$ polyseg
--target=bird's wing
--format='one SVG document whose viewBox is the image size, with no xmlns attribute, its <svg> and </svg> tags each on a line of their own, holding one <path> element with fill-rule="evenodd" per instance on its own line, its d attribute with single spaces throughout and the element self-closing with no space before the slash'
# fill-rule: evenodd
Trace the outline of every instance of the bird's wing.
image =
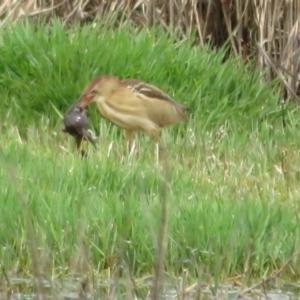
<svg viewBox="0 0 300 300">
<path fill-rule="evenodd" d="M 188 121 L 189 117 L 185 114 L 185 111 L 190 109 L 187 106 L 180 104 L 175 101 L 168 95 L 158 88 L 152 85 L 136 79 L 125 79 L 121 81 L 125 86 L 133 92 L 140 98 L 146 98 L 156 100 L 163 100 L 172 105 L 179 115 L 181 115 L 183 121 Z M 159 104 L 159 106 L 163 106 L 165 105 Z"/>
<path fill-rule="evenodd" d="M 150 124 L 155 124 L 155 127 L 164 127 L 183 121 L 188 121 L 188 117 L 185 113 L 185 107 L 169 101 L 163 101 L 159 98 L 151 97 L 141 93 L 136 93 L 124 86 L 118 93 L 115 93 L 106 99 L 106 107 L 100 107 L 99 109 L 106 118 L 111 120 L 117 124 L 123 122 L 124 124 L 128 121 L 134 123 L 141 128 L 149 128 Z M 109 115 L 106 114 L 110 111 Z"/>
<path fill-rule="evenodd" d="M 127 88 L 131 90 L 135 93 L 138 94 L 142 94 L 146 96 L 151 98 L 155 98 L 160 100 L 164 100 L 172 103 L 173 104 L 177 104 L 174 100 L 165 93 L 158 88 L 152 85 L 136 79 L 125 79 L 121 81 Z"/>
</svg>

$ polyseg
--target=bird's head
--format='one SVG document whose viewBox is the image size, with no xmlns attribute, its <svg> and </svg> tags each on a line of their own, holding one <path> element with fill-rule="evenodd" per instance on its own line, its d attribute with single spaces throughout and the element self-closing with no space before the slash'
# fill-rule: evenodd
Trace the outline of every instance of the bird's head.
<svg viewBox="0 0 300 300">
<path fill-rule="evenodd" d="M 120 80 L 117 78 L 113 76 L 100 76 L 95 78 L 89 83 L 88 83 L 83 92 L 77 101 L 77 106 L 82 108 L 87 106 L 88 105 L 93 102 L 102 101 L 104 97 L 105 98 L 108 97 L 119 89 L 122 84 Z"/>
</svg>

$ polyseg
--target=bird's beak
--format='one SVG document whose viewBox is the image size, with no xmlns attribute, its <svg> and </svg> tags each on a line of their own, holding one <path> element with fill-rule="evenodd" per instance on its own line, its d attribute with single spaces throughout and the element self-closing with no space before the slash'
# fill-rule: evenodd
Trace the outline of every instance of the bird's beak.
<svg viewBox="0 0 300 300">
<path fill-rule="evenodd" d="M 79 107 L 83 108 L 85 107 L 91 103 L 94 97 L 93 95 L 81 95 L 76 102 L 78 108 Z"/>
</svg>

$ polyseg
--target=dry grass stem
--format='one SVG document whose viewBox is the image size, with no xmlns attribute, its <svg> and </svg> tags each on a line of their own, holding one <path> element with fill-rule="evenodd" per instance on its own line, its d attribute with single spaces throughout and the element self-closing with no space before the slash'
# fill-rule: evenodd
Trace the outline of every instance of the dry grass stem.
<svg viewBox="0 0 300 300">
<path fill-rule="evenodd" d="M 300 249 L 298 249 L 279 269 L 272 274 L 266 278 L 261 280 L 261 281 L 246 289 L 240 292 L 235 299 L 240 299 L 247 294 L 251 292 L 255 289 L 261 286 L 262 286 L 266 285 L 264 284 L 279 277 L 282 272 L 289 266 L 293 259 L 299 255 L 300 253 Z"/>
<path fill-rule="evenodd" d="M 40 263 L 38 259 L 39 255 L 39 251 L 36 242 L 36 240 L 32 220 L 30 213 L 26 205 L 26 203 L 22 189 L 21 185 L 15 172 L 13 168 L 10 164 L 6 163 L 5 165 L 7 172 L 11 178 L 11 181 L 14 187 L 16 193 L 22 206 L 26 225 L 26 229 L 28 237 L 27 236 L 29 246 L 31 254 L 33 273 L 37 281 L 37 286 L 38 294 L 43 300 L 47 300 L 47 296 L 44 288 L 42 275 L 39 264 Z M 2 157 L 2 162 L 6 162 L 6 158 L 4 153 L 2 149 L 0 149 L 0 153 Z"/>
<path fill-rule="evenodd" d="M 162 290 L 163 286 L 163 282 L 164 262 L 166 246 L 167 222 L 167 185 L 169 173 L 169 166 L 166 160 L 164 160 L 165 176 L 163 185 L 162 189 L 161 204 L 161 214 L 157 245 L 156 256 L 156 262 L 154 268 L 154 278 L 152 295 L 152 299 L 155 300 L 160 299 L 160 294 Z"/>
</svg>

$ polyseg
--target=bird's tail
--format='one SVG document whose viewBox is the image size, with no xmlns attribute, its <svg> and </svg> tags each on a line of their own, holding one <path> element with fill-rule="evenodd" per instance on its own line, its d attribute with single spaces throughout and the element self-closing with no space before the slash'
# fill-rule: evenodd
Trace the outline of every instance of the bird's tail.
<svg viewBox="0 0 300 300">
<path fill-rule="evenodd" d="M 184 105 L 178 105 L 177 107 L 177 111 L 178 111 L 182 119 L 182 121 L 188 122 L 190 119 L 190 117 L 185 113 L 188 112 L 191 110 L 190 107 L 188 107 Z"/>
<path fill-rule="evenodd" d="M 85 133 L 85 135 L 84 135 L 87 140 L 93 145 L 95 149 L 98 149 L 96 141 L 96 138 L 91 130 L 87 130 Z"/>
</svg>

